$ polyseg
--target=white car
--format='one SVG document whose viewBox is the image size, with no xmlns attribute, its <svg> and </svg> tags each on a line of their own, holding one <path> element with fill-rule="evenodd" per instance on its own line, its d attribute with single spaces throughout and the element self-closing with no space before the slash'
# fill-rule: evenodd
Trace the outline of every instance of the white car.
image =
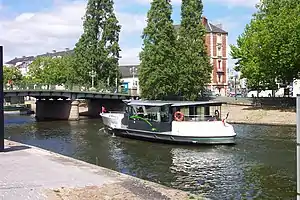
<svg viewBox="0 0 300 200">
<path fill-rule="evenodd" d="M 259 93 L 259 97 L 272 97 L 272 90 L 264 90 Z"/>
<path fill-rule="evenodd" d="M 247 93 L 247 97 L 253 97 L 251 98 L 257 97 L 258 91 L 254 90 L 252 91 L 251 91 Z"/>
<path fill-rule="evenodd" d="M 251 98 L 258 97 L 271 97 L 272 95 L 272 90 L 264 90 L 258 93 L 258 92 L 257 90 L 253 90 L 253 91 L 248 92 L 247 97 L 253 97 Z"/>
<path fill-rule="evenodd" d="M 284 97 L 284 89 L 286 88 L 279 88 L 277 92 L 276 90 L 275 97 Z"/>
</svg>

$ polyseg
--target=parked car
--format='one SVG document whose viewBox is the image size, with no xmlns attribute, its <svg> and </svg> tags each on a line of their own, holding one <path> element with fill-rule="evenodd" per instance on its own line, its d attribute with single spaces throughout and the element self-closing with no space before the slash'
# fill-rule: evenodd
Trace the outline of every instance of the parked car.
<svg viewBox="0 0 300 200">
<path fill-rule="evenodd" d="M 247 97 L 252 97 L 253 98 L 258 96 L 258 91 L 256 90 L 251 90 L 253 91 L 250 91 L 247 93 Z"/>
<path fill-rule="evenodd" d="M 272 97 L 272 90 L 264 90 L 259 93 L 259 97 Z"/>
</svg>

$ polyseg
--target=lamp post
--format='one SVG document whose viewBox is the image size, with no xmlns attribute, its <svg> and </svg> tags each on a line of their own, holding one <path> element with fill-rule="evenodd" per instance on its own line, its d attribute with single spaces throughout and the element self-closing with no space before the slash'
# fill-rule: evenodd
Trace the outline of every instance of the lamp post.
<svg viewBox="0 0 300 200">
<path fill-rule="evenodd" d="M 1 78 L 0 85 L 0 152 L 3 151 L 4 151 L 4 114 L 3 107 L 4 101 L 3 84 L 3 46 L 0 46 L 0 74 Z"/>
<path fill-rule="evenodd" d="M 136 71 L 137 73 L 136 66 L 135 68 L 134 66 L 130 68 L 130 73 L 131 73 L 133 77 L 132 76 L 133 80 L 133 86 L 136 86 L 135 81 L 135 77 Z"/>
<path fill-rule="evenodd" d="M 235 96 L 235 100 L 237 100 L 237 90 L 236 83 L 238 75 L 239 74 L 235 73 L 234 78 L 234 84 Z"/>
<path fill-rule="evenodd" d="M 91 80 L 92 82 L 91 81 L 92 86 L 91 90 L 95 90 L 94 85 L 94 78 L 95 78 L 97 74 L 93 69 L 90 73 L 89 71 L 89 76 L 93 79 Z"/>
<path fill-rule="evenodd" d="M 137 96 L 137 86 L 135 82 L 135 75 L 137 71 L 136 67 L 134 66 L 130 68 L 130 72 L 132 75 L 132 77 L 133 81 L 132 79 L 133 82 L 131 90 L 131 95 L 133 96 Z"/>
</svg>

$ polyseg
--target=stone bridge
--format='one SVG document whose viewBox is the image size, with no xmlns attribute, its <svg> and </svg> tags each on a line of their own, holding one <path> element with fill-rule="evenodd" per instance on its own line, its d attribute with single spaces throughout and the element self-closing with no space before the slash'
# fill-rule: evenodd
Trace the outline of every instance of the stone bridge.
<svg viewBox="0 0 300 200">
<path fill-rule="evenodd" d="M 100 112 L 103 105 L 107 110 L 111 111 L 115 111 L 122 110 L 125 104 L 124 104 L 123 100 L 137 97 L 131 95 L 127 93 L 117 93 L 93 91 L 70 90 L 40 89 L 19 89 L 17 88 L 15 89 L 4 90 L 4 99 L 17 98 L 32 97 L 36 98 L 35 105 L 31 105 L 35 111 L 36 119 L 40 121 L 49 120 L 79 120 L 79 100 L 87 100 L 88 108 L 86 115 L 90 117 L 99 117 Z"/>
</svg>

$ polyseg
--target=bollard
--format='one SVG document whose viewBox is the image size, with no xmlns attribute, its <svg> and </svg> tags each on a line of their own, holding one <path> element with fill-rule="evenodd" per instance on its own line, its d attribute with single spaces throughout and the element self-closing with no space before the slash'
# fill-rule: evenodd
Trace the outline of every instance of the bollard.
<svg viewBox="0 0 300 200">
<path fill-rule="evenodd" d="M 3 46 L 0 46 L 0 74 L 1 78 L 0 83 L 0 116 L 0 152 L 3 151 L 4 151 L 4 106 L 3 108 L 4 101 L 3 84 Z"/>
<path fill-rule="evenodd" d="M 297 164 L 297 200 L 300 200 L 300 159 L 299 161 L 300 153 L 300 96 L 298 93 L 297 96 L 296 111 L 297 115 L 296 117 L 297 129 L 297 143 L 296 148 L 297 152 L 296 154 Z"/>
</svg>

